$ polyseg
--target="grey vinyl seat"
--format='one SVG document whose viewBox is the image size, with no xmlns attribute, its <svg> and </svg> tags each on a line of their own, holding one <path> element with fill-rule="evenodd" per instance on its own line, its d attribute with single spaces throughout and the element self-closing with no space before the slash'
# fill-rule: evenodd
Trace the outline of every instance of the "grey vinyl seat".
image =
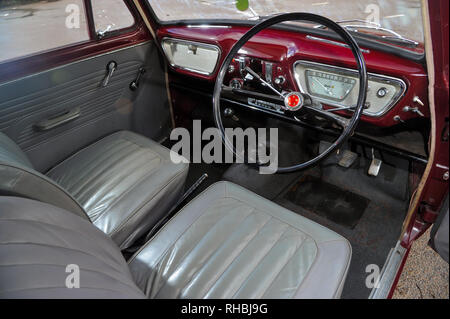
<svg viewBox="0 0 450 319">
<path fill-rule="evenodd" d="M 182 209 L 148 242 L 126 262 L 121 255 L 118 247 L 109 238 L 87 221 L 74 214 L 47 204 L 20 198 L 0 197 L 0 280 L 0 298 L 339 298 L 351 260 L 351 247 L 347 240 L 330 230 L 283 208 L 239 186 L 226 182 L 219 182 L 210 187 Z M 66 289 L 67 264 L 76 265 L 79 270 L 80 285 L 78 289 Z"/>
<path fill-rule="evenodd" d="M 75 213 L 91 222 L 109 236 L 123 249 L 127 248 L 161 219 L 181 195 L 188 170 L 188 164 L 183 162 L 176 164 L 171 160 L 170 151 L 152 140 L 128 131 L 122 131 L 110 135 L 76 153 L 52 169 L 44 175 L 36 171 L 26 156 L 15 143 L 0 132 L 0 194 L 24 197 L 48 203 Z M 171 155 L 177 157 L 176 153 Z"/>
</svg>

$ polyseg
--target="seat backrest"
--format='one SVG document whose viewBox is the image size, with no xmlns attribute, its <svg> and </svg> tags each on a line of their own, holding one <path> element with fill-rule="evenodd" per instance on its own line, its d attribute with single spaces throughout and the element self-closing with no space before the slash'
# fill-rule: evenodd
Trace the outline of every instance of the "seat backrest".
<svg viewBox="0 0 450 319">
<path fill-rule="evenodd" d="M 4 134 L 0 132 L 0 162 L 11 163 L 15 163 L 32 169 L 33 167 L 31 163 L 28 159 L 26 155 L 20 148 L 17 144 L 12 141 L 9 137 Z"/>
<path fill-rule="evenodd" d="M 89 219 L 81 206 L 70 194 L 49 178 L 35 170 L 24 152 L 6 135 L 0 132 L 0 195 L 15 196 L 33 199 L 54 205 L 67 210 L 84 218 Z"/>
<path fill-rule="evenodd" d="M 146 297 L 134 283 L 127 264 L 118 247 L 109 237 L 89 222 L 75 215 L 57 207 L 40 202 L 16 197 L 0 197 L 0 298 L 140 298 Z"/>
</svg>

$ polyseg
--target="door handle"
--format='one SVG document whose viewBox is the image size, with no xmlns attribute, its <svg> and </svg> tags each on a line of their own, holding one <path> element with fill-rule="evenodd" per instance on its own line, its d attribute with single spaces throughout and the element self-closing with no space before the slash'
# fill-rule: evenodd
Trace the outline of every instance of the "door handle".
<svg viewBox="0 0 450 319">
<path fill-rule="evenodd" d="M 108 85 L 111 78 L 117 68 L 117 63 L 114 61 L 112 61 L 108 63 L 107 68 L 107 74 L 103 80 L 101 85 L 102 87 L 106 87 Z"/>
<path fill-rule="evenodd" d="M 47 131 L 54 128 L 67 123 L 76 119 L 81 115 L 81 109 L 78 107 L 65 113 L 52 118 L 41 121 L 35 124 L 34 127 L 37 131 Z"/>
</svg>

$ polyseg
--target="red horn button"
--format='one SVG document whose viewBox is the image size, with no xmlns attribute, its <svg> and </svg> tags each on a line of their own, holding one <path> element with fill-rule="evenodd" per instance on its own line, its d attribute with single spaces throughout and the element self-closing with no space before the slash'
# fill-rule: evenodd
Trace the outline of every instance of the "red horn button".
<svg viewBox="0 0 450 319">
<path fill-rule="evenodd" d="M 295 111 L 301 108 L 303 104 L 303 99 L 301 95 L 297 93 L 289 93 L 285 98 L 285 104 L 288 109 L 288 110 Z"/>
<path fill-rule="evenodd" d="M 296 95 L 290 95 L 288 98 L 288 104 L 290 107 L 294 107 L 298 106 L 299 102 L 300 102 L 300 98 Z"/>
</svg>

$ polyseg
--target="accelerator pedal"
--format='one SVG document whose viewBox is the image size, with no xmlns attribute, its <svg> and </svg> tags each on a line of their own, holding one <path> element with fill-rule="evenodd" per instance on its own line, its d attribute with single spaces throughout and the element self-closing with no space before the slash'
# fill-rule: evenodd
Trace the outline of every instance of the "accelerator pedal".
<svg viewBox="0 0 450 319">
<path fill-rule="evenodd" d="M 368 175 L 372 176 L 377 177 L 379 173 L 383 162 L 382 161 L 382 160 L 376 158 L 375 155 L 374 149 L 372 147 L 372 159 L 371 164 L 368 171 Z"/>
</svg>

